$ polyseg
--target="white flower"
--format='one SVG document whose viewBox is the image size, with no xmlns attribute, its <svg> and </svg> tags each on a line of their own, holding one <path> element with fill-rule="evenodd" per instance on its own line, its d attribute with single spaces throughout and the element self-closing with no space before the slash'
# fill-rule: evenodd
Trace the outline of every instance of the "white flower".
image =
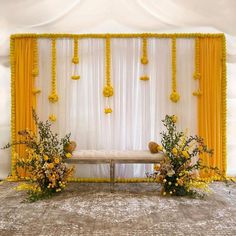
<svg viewBox="0 0 236 236">
<path fill-rule="evenodd" d="M 168 177 L 172 177 L 175 173 L 175 172 L 172 168 L 170 171 L 169 169 L 167 173 Z"/>
</svg>

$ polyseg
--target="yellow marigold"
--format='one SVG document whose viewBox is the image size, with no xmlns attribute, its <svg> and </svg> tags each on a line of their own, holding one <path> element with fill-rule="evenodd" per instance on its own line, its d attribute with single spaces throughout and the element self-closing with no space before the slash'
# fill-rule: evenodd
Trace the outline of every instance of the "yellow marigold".
<svg viewBox="0 0 236 236">
<path fill-rule="evenodd" d="M 157 145 L 157 151 L 163 151 L 163 149 L 162 145 Z"/>
<path fill-rule="evenodd" d="M 54 103 L 58 101 L 58 95 L 54 93 L 54 94 L 49 95 L 48 98 L 50 102 Z"/>
<path fill-rule="evenodd" d="M 54 161 L 55 165 L 56 164 L 60 163 L 60 159 L 59 158 L 55 158 Z"/>
<path fill-rule="evenodd" d="M 105 115 L 106 114 L 112 113 L 112 109 L 110 108 L 105 108 L 104 111 Z"/>
<path fill-rule="evenodd" d="M 156 171 L 160 170 L 161 165 L 159 164 L 155 164 L 154 167 L 155 172 Z"/>
<path fill-rule="evenodd" d="M 47 155 L 44 155 L 43 157 L 44 161 L 48 161 L 48 159 L 49 159 Z"/>
<path fill-rule="evenodd" d="M 141 63 L 145 65 L 148 64 L 148 58 L 146 57 L 142 57 L 141 59 Z"/>
<path fill-rule="evenodd" d="M 199 151 L 203 151 L 203 146 L 199 146 L 198 149 Z"/>
<path fill-rule="evenodd" d="M 49 116 L 49 120 L 53 122 L 55 122 L 57 120 L 56 116 L 52 114 L 52 115 Z"/>
<path fill-rule="evenodd" d="M 146 75 L 143 76 L 142 77 L 141 75 L 140 80 L 147 81 L 149 80 L 149 77 Z"/>
<path fill-rule="evenodd" d="M 78 75 L 75 75 L 71 76 L 71 79 L 74 80 L 79 80 L 80 78 L 80 76 Z"/>
<path fill-rule="evenodd" d="M 175 103 L 179 101 L 180 97 L 180 96 L 177 92 L 173 91 L 170 96 L 170 100 L 173 102 L 175 102 Z"/>
<path fill-rule="evenodd" d="M 189 158 L 189 153 L 188 152 L 184 150 L 183 152 L 182 150 L 182 154 L 185 158 Z"/>
<path fill-rule="evenodd" d="M 113 87 L 110 85 L 108 85 L 104 87 L 103 92 L 104 97 L 109 97 L 113 96 L 114 91 L 113 93 Z"/>
<path fill-rule="evenodd" d="M 66 153 L 66 157 L 69 158 L 73 157 L 72 156 L 72 154 L 70 153 Z"/>
<path fill-rule="evenodd" d="M 174 123 L 178 122 L 177 121 L 177 116 L 175 115 L 174 114 L 171 118 Z"/>
<path fill-rule="evenodd" d="M 176 156 L 178 154 L 178 150 L 174 147 L 172 150 L 172 154 Z"/>
<path fill-rule="evenodd" d="M 73 57 L 72 62 L 72 63 L 77 64 L 79 63 L 79 58 L 77 57 Z"/>
<path fill-rule="evenodd" d="M 49 163 L 48 166 L 49 169 L 53 169 L 54 168 L 54 164 L 53 163 Z"/>
<path fill-rule="evenodd" d="M 38 68 L 34 68 L 32 72 L 32 74 L 34 77 L 38 76 L 39 72 L 39 69 Z"/>
<path fill-rule="evenodd" d="M 201 78 L 201 74 L 199 72 L 195 72 L 193 76 L 195 80 L 196 79 L 200 79 Z"/>
</svg>

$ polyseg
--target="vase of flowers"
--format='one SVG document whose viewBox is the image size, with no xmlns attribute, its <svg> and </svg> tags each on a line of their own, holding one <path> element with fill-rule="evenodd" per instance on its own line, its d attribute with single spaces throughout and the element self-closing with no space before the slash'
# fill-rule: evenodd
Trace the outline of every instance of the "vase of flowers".
<svg viewBox="0 0 236 236">
<path fill-rule="evenodd" d="M 166 131 L 162 132 L 161 135 L 162 136 L 161 145 L 158 145 L 158 151 L 163 152 L 165 156 L 163 160 L 160 164 L 155 165 L 153 174 L 147 173 L 147 176 L 156 180 L 161 183 L 162 187 L 161 195 L 169 195 L 182 196 L 187 195 L 196 196 L 204 196 L 209 190 L 208 186 L 208 182 L 203 180 L 198 177 L 198 172 L 203 169 L 212 169 L 217 170 L 217 168 L 213 168 L 205 166 L 201 163 L 200 154 L 205 153 L 212 155 L 214 150 L 208 148 L 204 143 L 203 139 L 197 135 L 188 137 L 186 135 L 184 132 L 178 132 L 176 128 L 177 117 L 174 115 L 172 116 L 166 115 L 164 120 L 161 120 L 166 128 Z"/>
<path fill-rule="evenodd" d="M 70 141 L 70 134 L 67 134 L 64 138 L 59 139 L 58 134 L 54 134 L 51 129 L 51 123 L 48 121 L 44 122 L 40 121 L 34 110 L 33 112 L 33 116 L 35 123 L 37 127 L 37 134 L 27 129 L 17 132 L 22 137 L 22 141 L 7 144 L 4 148 L 8 148 L 14 145 L 20 145 L 24 144 L 26 147 L 25 156 L 21 157 L 17 156 L 16 161 L 16 176 L 17 174 L 17 167 L 22 167 L 26 169 L 28 174 L 28 179 L 30 180 L 30 184 L 24 184 L 17 189 L 27 189 L 28 191 L 30 201 L 36 201 L 36 200 L 52 196 L 54 194 L 62 191 L 65 187 L 69 178 L 73 172 L 73 168 L 69 168 L 65 163 L 65 159 L 70 158 L 72 154 L 73 149 L 69 148 L 69 153 L 68 148 L 72 143 L 75 148 L 75 144 Z"/>
</svg>

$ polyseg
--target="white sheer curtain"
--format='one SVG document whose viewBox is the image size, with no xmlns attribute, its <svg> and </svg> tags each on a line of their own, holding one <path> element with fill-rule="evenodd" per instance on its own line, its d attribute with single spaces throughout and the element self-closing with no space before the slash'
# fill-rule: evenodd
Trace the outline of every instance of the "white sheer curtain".
<svg viewBox="0 0 236 236">
<path fill-rule="evenodd" d="M 160 142 L 160 132 L 163 128 L 161 122 L 166 114 L 176 114 L 179 118 L 179 127 L 183 129 L 188 128 L 189 133 L 196 133 L 197 113 L 197 98 L 191 94 L 198 87 L 197 83 L 192 77 L 194 70 L 194 39 L 177 39 L 177 86 L 181 97 L 178 103 L 173 103 L 168 99 L 171 92 L 171 39 L 148 39 L 148 51 L 149 63 L 146 67 L 140 64 L 141 44 L 141 39 L 111 39 L 112 67 L 112 81 L 114 88 L 114 96 L 108 100 L 114 112 L 107 116 L 103 111 L 107 100 L 103 97 L 102 92 L 105 81 L 105 43 L 104 39 L 85 39 L 79 40 L 79 50 L 80 64 L 76 66 L 81 79 L 76 81 L 70 79 L 76 68 L 71 62 L 73 54 L 73 39 L 63 39 L 57 40 L 57 82 L 59 102 L 55 104 L 49 103 L 48 96 L 50 92 L 51 70 L 51 43 L 49 39 L 39 39 L 39 63 L 40 75 L 37 81 L 37 87 L 43 91 L 38 97 L 37 109 L 41 119 L 46 120 L 51 113 L 57 115 L 57 120 L 53 126 L 55 130 L 61 135 L 71 132 L 73 140 L 77 141 L 78 149 L 137 150 L 147 149 L 148 141 L 153 140 Z M 108 177 L 109 170 L 106 165 L 81 165 L 76 168 L 76 177 Z M 145 171 L 152 170 L 152 165 L 118 165 L 116 171 L 117 177 L 145 177 Z M 142 81 L 138 78 L 144 74 L 149 75 L 150 81 Z"/>
</svg>

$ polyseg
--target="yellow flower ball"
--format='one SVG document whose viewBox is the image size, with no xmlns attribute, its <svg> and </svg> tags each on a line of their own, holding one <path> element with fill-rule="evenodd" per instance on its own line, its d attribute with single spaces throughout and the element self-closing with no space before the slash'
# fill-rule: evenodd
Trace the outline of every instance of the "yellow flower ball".
<svg viewBox="0 0 236 236">
<path fill-rule="evenodd" d="M 174 147 L 172 150 L 172 154 L 176 156 L 178 154 L 178 150 Z"/>
<path fill-rule="evenodd" d="M 44 161 L 48 161 L 48 159 L 49 159 L 47 155 L 44 155 L 43 157 Z"/>
<path fill-rule="evenodd" d="M 174 114 L 171 118 L 174 124 L 175 123 L 177 122 L 177 116 L 175 115 Z"/>
<path fill-rule="evenodd" d="M 189 158 L 189 153 L 186 151 L 182 151 L 182 154 L 186 159 Z"/>
<path fill-rule="evenodd" d="M 171 101 L 176 103 L 177 102 L 179 101 L 180 97 L 180 95 L 176 92 L 175 91 L 171 93 L 170 98 Z"/>
<path fill-rule="evenodd" d="M 77 57 L 73 57 L 72 62 L 72 63 L 77 64 L 79 63 L 79 58 Z"/>
<path fill-rule="evenodd" d="M 57 120 L 56 116 L 52 114 L 52 115 L 49 116 L 49 120 L 53 122 L 55 122 Z"/>
<path fill-rule="evenodd" d="M 161 166 L 160 164 L 155 164 L 154 166 L 154 170 L 157 171 L 159 171 Z"/>
<path fill-rule="evenodd" d="M 148 58 L 146 57 L 142 57 L 141 59 L 141 63 L 145 65 L 148 64 Z"/>
<path fill-rule="evenodd" d="M 60 163 L 60 159 L 59 158 L 55 158 L 54 161 L 55 164 L 59 164 Z"/>
<path fill-rule="evenodd" d="M 53 163 L 49 163 L 48 166 L 49 169 L 53 169 L 54 168 L 54 164 Z"/>
<path fill-rule="evenodd" d="M 114 90 L 113 92 L 113 87 L 110 85 L 108 85 L 104 87 L 103 92 L 104 97 L 109 97 L 113 96 Z"/>
<path fill-rule="evenodd" d="M 51 103 L 53 103 L 57 102 L 59 98 L 58 99 L 58 95 L 54 93 L 54 94 L 49 95 L 48 98 Z"/>
<path fill-rule="evenodd" d="M 104 111 L 105 115 L 106 114 L 112 113 L 112 109 L 110 108 L 105 108 Z"/>
<path fill-rule="evenodd" d="M 72 154 L 70 153 L 66 153 L 66 157 L 69 158 L 73 157 L 72 156 Z"/>
<path fill-rule="evenodd" d="M 162 145 L 158 145 L 157 147 L 157 151 L 163 151 L 163 149 Z"/>
</svg>

